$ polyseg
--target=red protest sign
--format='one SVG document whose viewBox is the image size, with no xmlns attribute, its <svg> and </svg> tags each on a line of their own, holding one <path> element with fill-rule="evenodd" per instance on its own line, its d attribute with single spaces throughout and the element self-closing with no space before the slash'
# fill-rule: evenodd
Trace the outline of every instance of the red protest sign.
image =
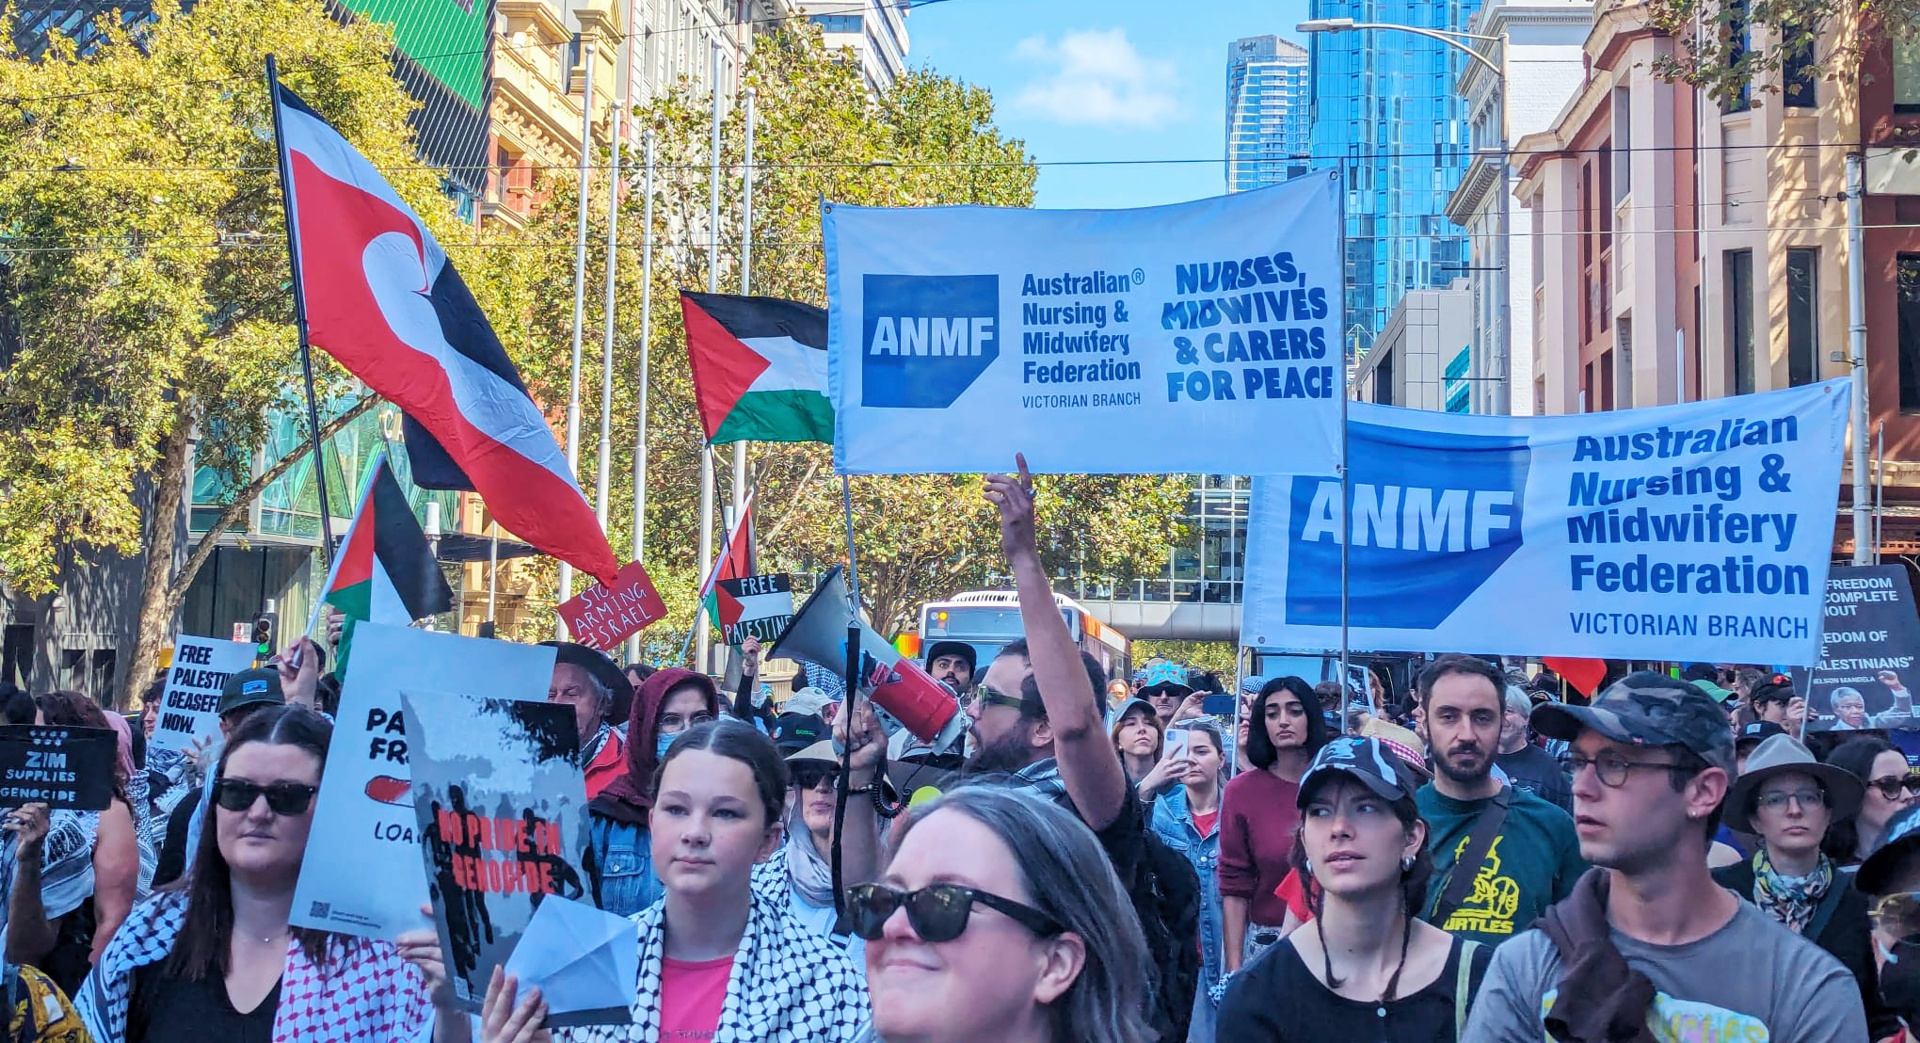
<svg viewBox="0 0 1920 1043">
<path fill-rule="evenodd" d="M 663 617 L 666 610 L 663 600 L 641 564 L 637 561 L 628 564 L 619 571 L 612 586 L 597 582 L 572 599 L 558 606 L 557 610 L 575 641 L 602 650 L 612 649 L 625 639 Z"/>
</svg>

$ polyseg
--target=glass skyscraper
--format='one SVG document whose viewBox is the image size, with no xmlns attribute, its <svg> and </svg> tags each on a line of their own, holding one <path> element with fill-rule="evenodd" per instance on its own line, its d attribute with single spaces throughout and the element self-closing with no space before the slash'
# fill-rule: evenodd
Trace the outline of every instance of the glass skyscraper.
<svg viewBox="0 0 1920 1043">
<path fill-rule="evenodd" d="M 1458 184 L 1471 155 L 1464 103 L 1454 88 L 1468 58 L 1445 43 L 1391 30 L 1312 33 L 1309 43 L 1311 106 L 1310 152 L 1317 167 L 1338 166 L 1346 174 L 1346 325 L 1361 327 L 1363 348 L 1382 330 L 1391 311 L 1408 289 L 1444 287 L 1467 272 L 1468 239 L 1445 215 L 1445 202 Z M 1481 3 L 1477 0 L 1310 0 L 1310 17 L 1405 25 L 1462 32 Z"/>
<path fill-rule="evenodd" d="M 1226 190 L 1237 192 L 1283 181 L 1307 172 L 1308 134 L 1308 56 L 1306 50 L 1291 42 L 1269 35 L 1236 40 L 1228 46 L 1226 113 Z"/>
</svg>

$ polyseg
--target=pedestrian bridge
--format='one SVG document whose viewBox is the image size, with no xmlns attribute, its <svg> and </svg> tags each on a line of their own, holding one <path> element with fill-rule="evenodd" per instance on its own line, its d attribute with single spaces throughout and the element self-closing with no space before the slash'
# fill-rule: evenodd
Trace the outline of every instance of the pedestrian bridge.
<svg viewBox="0 0 1920 1043">
<path fill-rule="evenodd" d="M 1132 640 L 1172 640 L 1238 643 L 1242 616 L 1241 604 L 1222 602 L 1147 600 L 1106 600 L 1082 597 L 1078 599 L 1084 608 L 1103 623 L 1113 626 Z"/>
</svg>

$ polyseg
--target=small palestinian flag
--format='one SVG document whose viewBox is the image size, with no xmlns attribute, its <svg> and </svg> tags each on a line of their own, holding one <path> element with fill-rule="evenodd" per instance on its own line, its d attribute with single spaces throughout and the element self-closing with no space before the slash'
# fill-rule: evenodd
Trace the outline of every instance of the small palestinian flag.
<svg viewBox="0 0 1920 1043">
<path fill-rule="evenodd" d="M 779 298 L 682 293 L 681 297 L 697 405 L 709 443 L 719 444 L 744 440 L 782 442 L 833 442 L 835 417 L 828 397 L 827 314 L 823 308 Z"/>
<path fill-rule="evenodd" d="M 324 600 L 354 621 L 362 620 L 405 626 L 417 619 L 447 610 L 452 604 L 452 592 L 438 566 L 429 543 L 383 454 L 377 461 L 348 532 L 336 556 L 325 589 Z"/>
</svg>

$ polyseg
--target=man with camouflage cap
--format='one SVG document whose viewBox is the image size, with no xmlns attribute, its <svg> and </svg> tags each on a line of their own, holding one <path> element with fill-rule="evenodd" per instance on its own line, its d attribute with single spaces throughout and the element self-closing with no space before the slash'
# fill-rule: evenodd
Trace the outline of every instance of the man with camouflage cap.
<svg viewBox="0 0 1920 1043">
<path fill-rule="evenodd" d="M 1600 694 L 1589 707 L 1543 704 L 1530 715 L 1533 730 L 1571 742 L 1575 826 L 1583 857 L 1597 866 L 1533 928 L 1497 950 L 1462 1039 L 1500 1043 L 1621 1040 L 1750 1039 L 1782 1043 L 1835 1043 L 1868 1039 L 1859 988 L 1839 961 L 1712 881 L 1706 856 L 1735 767 L 1734 739 L 1726 716 L 1712 696 L 1690 684 L 1643 670 L 1629 675 Z"/>
</svg>

